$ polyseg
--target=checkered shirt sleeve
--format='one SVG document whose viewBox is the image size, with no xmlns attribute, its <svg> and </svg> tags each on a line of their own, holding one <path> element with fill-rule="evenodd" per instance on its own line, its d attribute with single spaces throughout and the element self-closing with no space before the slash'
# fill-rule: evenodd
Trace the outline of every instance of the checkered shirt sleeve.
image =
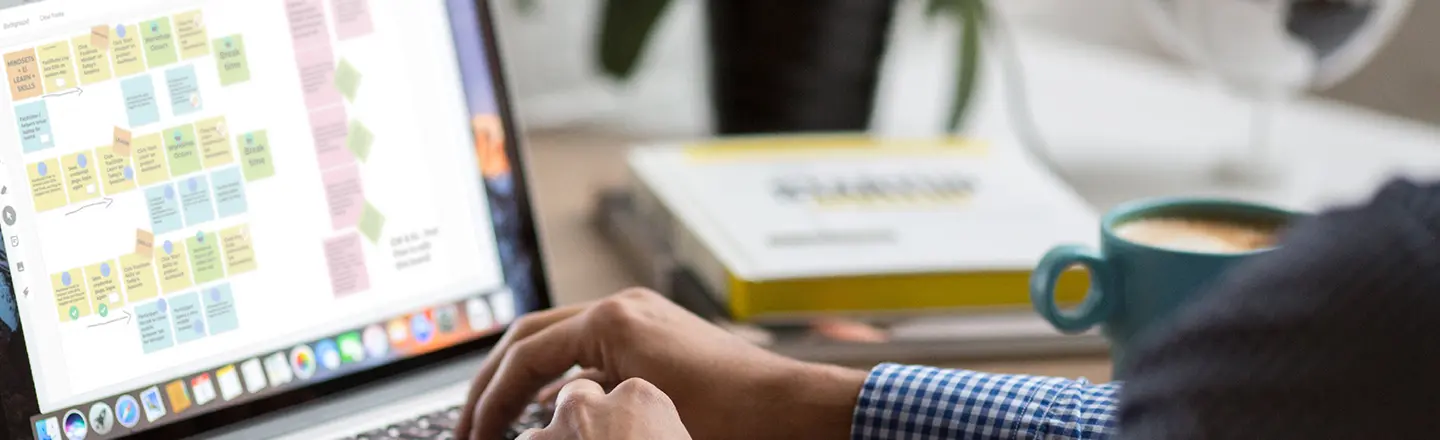
<svg viewBox="0 0 1440 440">
<path fill-rule="evenodd" d="M 991 374 L 964 370 L 948 370 L 929 367 L 882 364 L 872 370 L 861 391 L 853 417 L 851 435 L 852 440 L 931 439 L 1108 439 L 1116 430 L 1116 411 L 1119 383 L 1096 385 L 1086 381 L 1047 377 Z"/>
</svg>

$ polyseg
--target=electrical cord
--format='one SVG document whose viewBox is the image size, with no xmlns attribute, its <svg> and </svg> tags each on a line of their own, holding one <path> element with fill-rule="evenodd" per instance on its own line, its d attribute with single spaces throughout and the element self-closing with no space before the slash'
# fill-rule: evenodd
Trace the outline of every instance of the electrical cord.
<svg viewBox="0 0 1440 440">
<path fill-rule="evenodd" d="M 1024 65 L 1019 56 L 1012 30 L 1001 14 L 990 11 L 986 16 L 991 41 L 997 43 L 990 47 L 996 47 L 1001 66 L 1005 108 L 1008 121 L 1022 146 L 1028 152 L 1055 176 L 1064 179 L 1063 171 L 1058 165 L 1051 154 L 1049 145 L 1038 128 L 1035 115 L 1030 104 Z"/>
</svg>

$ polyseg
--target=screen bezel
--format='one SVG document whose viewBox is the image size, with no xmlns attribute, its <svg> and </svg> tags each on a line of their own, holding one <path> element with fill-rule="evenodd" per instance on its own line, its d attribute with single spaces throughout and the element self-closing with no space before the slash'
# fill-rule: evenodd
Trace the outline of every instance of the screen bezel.
<svg viewBox="0 0 1440 440">
<path fill-rule="evenodd" d="M 133 434 L 130 438 L 181 438 L 230 428 L 238 424 L 390 378 L 413 372 L 444 361 L 478 353 L 494 346 L 504 334 L 498 333 L 325 381 L 244 403 L 172 422 Z M 517 253 L 529 259 L 528 283 L 533 289 L 536 309 L 553 308 L 553 297 L 550 292 L 532 208 L 522 142 L 511 106 L 511 99 L 489 0 L 475 0 L 475 18 L 480 32 L 497 112 L 504 130 L 506 155 L 509 161 L 518 221 Z M 33 378 L 32 366 L 25 362 L 19 370 Z M 470 119 L 474 109 L 467 108 L 466 120 Z M 30 402 L 36 401 L 32 385 Z M 474 136 L 474 132 L 467 125 L 466 130 Z M 450 10 L 451 20 L 458 18 Z M 31 412 L 38 413 L 38 408 L 29 408 Z"/>
</svg>

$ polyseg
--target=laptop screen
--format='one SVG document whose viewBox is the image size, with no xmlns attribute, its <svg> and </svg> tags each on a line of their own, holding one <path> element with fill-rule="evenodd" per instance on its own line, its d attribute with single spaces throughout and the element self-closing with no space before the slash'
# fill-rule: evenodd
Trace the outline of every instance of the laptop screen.
<svg viewBox="0 0 1440 440">
<path fill-rule="evenodd" d="M 8 438 L 108 438 L 137 433 L 497 333 L 517 315 L 538 306 L 527 229 L 507 157 L 505 130 L 475 4 L 468 0 L 55 0 L 0 3 L 0 46 L 9 90 L 0 93 L 0 224 L 6 252 L 0 306 L 0 394 Z"/>
</svg>

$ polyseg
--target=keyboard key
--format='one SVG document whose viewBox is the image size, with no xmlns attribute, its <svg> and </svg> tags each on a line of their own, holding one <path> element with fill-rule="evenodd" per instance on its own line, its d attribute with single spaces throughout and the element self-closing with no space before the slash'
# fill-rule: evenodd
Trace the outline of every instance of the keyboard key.
<svg viewBox="0 0 1440 440">
<path fill-rule="evenodd" d="M 359 440 L 455 440 L 453 431 L 460 421 L 461 409 L 458 405 L 436 412 L 393 422 L 384 428 L 370 431 L 356 435 L 348 439 Z M 516 421 L 515 425 L 502 436 L 507 440 L 513 440 L 526 430 L 533 428 L 542 428 L 547 425 L 552 416 L 539 405 L 531 404 Z"/>
</svg>

